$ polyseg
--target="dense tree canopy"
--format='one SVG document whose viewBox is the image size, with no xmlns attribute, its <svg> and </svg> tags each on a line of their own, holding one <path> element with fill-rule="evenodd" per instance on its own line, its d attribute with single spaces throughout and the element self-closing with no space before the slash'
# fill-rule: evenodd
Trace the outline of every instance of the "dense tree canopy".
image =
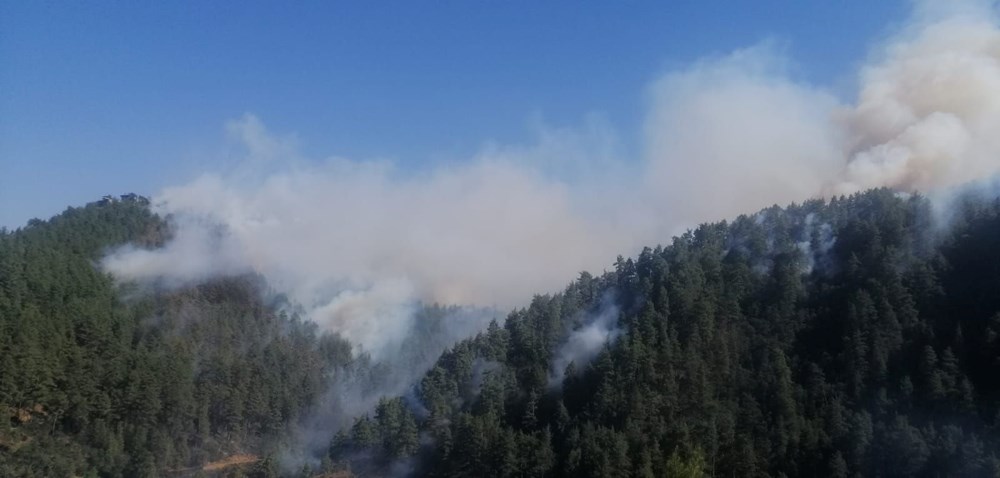
<svg viewBox="0 0 1000 478">
<path fill-rule="evenodd" d="M 6 417 L 0 424 L 0 476 L 158 476 L 235 451 L 268 449 L 312 403 L 336 365 L 350 360 L 350 345 L 336 337 L 318 335 L 314 324 L 278 312 L 279 304 L 267 301 L 260 278 L 248 276 L 212 281 L 196 287 L 152 294 L 116 287 L 110 277 L 94 266 L 109 246 L 130 242 L 155 248 L 167 234 L 164 223 L 139 200 L 97 202 L 83 208 L 71 208 L 48 222 L 32 221 L 26 228 L 0 236 L 0 408 Z"/>
<path fill-rule="evenodd" d="M 204 462 L 244 452 L 262 458 L 252 466 L 222 470 L 227 475 L 350 473 L 359 475 L 615 477 L 782 476 L 1000 476 L 1000 199 L 971 198 L 958 202 L 945 222 L 924 198 L 877 190 L 853 196 L 765 210 L 727 222 L 705 225 L 630 259 L 619 257 L 613 269 L 596 276 L 584 272 L 560 294 L 536 296 L 529 304 L 437 356 L 456 308 L 432 306 L 419 309 L 416 329 L 392 363 L 432 366 L 406 392 L 370 399 L 371 410 L 340 419 L 339 431 L 303 470 L 289 466 L 281 451 L 298 444 L 296 430 L 332 406 L 323 394 L 358 379 L 374 395 L 409 376 L 353 353 L 351 345 L 298 317 L 295 306 L 268 290 L 263 278 L 250 275 L 210 280 L 190 287 L 164 289 L 118 283 L 94 265 L 109 248 L 124 242 L 155 249 L 169 237 L 169 228 L 139 200 L 103 201 L 0 235 L 0 412 L 0 476 L 154 476 L 194 474 Z"/>
<path fill-rule="evenodd" d="M 618 259 L 614 270 L 597 277 L 584 273 L 561 294 L 542 296 L 477 336 L 451 347 L 419 384 L 421 449 L 388 445 L 413 441 L 412 427 L 371 425 L 365 417 L 331 446 L 331 457 L 356 471 L 377 475 L 393 469 L 408 452 L 418 474 L 436 476 L 1000 476 L 1000 202 L 971 199 L 962 203 L 948 230 L 935 221 L 928 200 L 878 190 L 854 196 L 766 210 L 725 223 L 704 225 L 673 240 L 670 246 L 644 250 L 636 259 Z M 609 296 L 614 298 L 617 327 L 590 361 L 552 370 L 566 344 L 606 310 Z"/>
</svg>

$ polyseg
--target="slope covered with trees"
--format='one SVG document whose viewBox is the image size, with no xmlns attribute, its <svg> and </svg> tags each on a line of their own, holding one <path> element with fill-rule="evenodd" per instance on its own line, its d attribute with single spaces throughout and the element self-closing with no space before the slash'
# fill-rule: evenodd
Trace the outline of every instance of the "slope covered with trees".
<svg viewBox="0 0 1000 478">
<path fill-rule="evenodd" d="M 94 265 L 110 246 L 130 242 L 154 248 L 169 234 L 163 221 L 150 213 L 143 201 L 132 197 L 122 201 L 104 201 L 68 210 L 49 221 L 34 220 L 24 228 L 0 234 L 0 412 L 0 476 L 160 476 L 234 452 L 264 450 L 278 442 L 326 386 L 333 368 L 350 360 L 350 345 L 334 336 L 318 335 L 314 324 L 280 313 L 280 304 L 263 299 L 261 279 L 247 276 L 212 281 L 193 288 L 149 294 L 116 287 L 111 278 Z"/>
<path fill-rule="evenodd" d="M 322 334 L 255 275 L 221 278 L 190 287 L 163 289 L 118 284 L 94 265 L 109 248 L 124 242 L 155 249 L 171 235 L 169 229 L 141 200 L 101 201 L 0 235 L 0 476 L 174 476 L 195 474 L 207 462 L 227 457 L 248 466 L 208 469 L 209 474 L 265 476 L 348 472 L 363 476 L 1000 476 L 1000 199 L 970 198 L 959 204 L 944 228 L 926 199 L 877 190 L 854 196 L 766 210 L 728 222 L 705 225 L 630 259 L 619 258 L 612 270 L 596 276 L 584 272 L 560 294 L 540 296 L 475 336 L 456 343 L 434 360 L 459 309 L 434 306 L 418 309 L 418 325 L 391 363 L 433 366 L 406 394 L 376 398 L 414 375 L 358 355 L 337 335 Z M 329 394 L 349 385 L 368 392 L 351 407 L 372 403 L 371 411 L 345 424 L 315 459 L 279 466 L 281 456 L 303 457 L 302 427 L 333 416 L 327 427 L 344 423 L 347 414 Z"/>
<path fill-rule="evenodd" d="M 704 225 L 675 239 L 669 246 L 645 250 L 635 259 L 618 259 L 614 269 L 597 277 L 584 273 L 561 293 L 535 297 L 531 305 L 448 350 L 414 390 L 418 400 L 388 399 L 333 440 L 329 454 L 337 465 L 371 477 L 403 471 L 430 476 L 1000 476 L 1000 200 L 969 199 L 960 204 L 948 230 L 937 227 L 928 200 L 879 189 L 850 197 L 770 209 L 726 223 Z M 595 320 L 610 310 L 615 316 L 614 330 L 605 330 L 591 360 L 572 361 L 562 370 L 554 370 L 576 337 L 593 336 Z"/>
<path fill-rule="evenodd" d="M 0 230 L 0 430 L 0 476 L 32 477 L 69 476 L 188 476 L 196 474 L 274 476 L 284 472 L 308 476 L 322 464 L 311 456 L 310 433 L 323 434 L 384 394 L 400 390 L 436 360 L 441 351 L 492 310 L 415 304 L 416 324 L 391 357 L 376 361 L 337 335 L 320 332 L 315 323 L 299 318 L 299 307 L 269 289 L 264 278 L 254 275 L 214 278 L 189 287 L 165 283 L 117 284 L 97 263 L 111 248 L 128 243 L 151 249 L 162 246 L 172 233 L 166 222 L 149 211 L 146 198 L 125 194 L 120 201 L 108 197 L 81 208 L 71 208 L 48 221 L 34 220 L 15 232 Z"/>
</svg>

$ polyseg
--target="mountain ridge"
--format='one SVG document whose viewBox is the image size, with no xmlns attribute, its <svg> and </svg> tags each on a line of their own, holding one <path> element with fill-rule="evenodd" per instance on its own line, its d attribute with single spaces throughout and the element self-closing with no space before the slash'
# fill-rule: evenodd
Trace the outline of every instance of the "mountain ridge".
<svg viewBox="0 0 1000 478">
<path fill-rule="evenodd" d="M 1000 199 L 970 196 L 957 204 L 949 227 L 940 228 L 928 199 L 880 189 L 828 201 L 816 200 L 701 226 L 633 258 L 618 257 L 614 269 L 597 276 L 584 272 L 561 293 L 541 295 L 474 336 L 449 346 L 412 387 L 385 387 L 397 376 L 341 339 L 267 299 L 265 278 L 250 276 L 217 279 L 190 288 L 136 295 L 94 266 L 113 245 L 131 242 L 153 249 L 169 239 L 169 226 L 139 201 L 96 202 L 0 235 L 0 401 L 10 418 L 0 430 L 0 472 L 12 476 L 144 476 L 199 465 L 228 454 L 255 452 L 264 458 L 256 465 L 226 472 L 268 477 L 338 471 L 361 475 L 496 476 L 624 476 L 781 475 L 994 476 L 1000 472 L 1000 382 L 993 373 L 1000 350 Z M 427 327 L 400 351 L 406 358 L 427 355 L 418 343 L 440 337 L 456 310 L 428 308 L 420 322 Z M 326 396 L 349 383 L 363 383 L 370 412 L 354 417 Z M 323 425 L 304 434 L 308 422 Z"/>
</svg>

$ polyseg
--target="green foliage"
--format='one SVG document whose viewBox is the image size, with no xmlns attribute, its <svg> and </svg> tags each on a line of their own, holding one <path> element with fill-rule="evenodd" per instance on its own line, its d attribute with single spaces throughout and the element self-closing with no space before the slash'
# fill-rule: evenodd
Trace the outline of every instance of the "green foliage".
<svg viewBox="0 0 1000 478">
<path fill-rule="evenodd" d="M 419 474 L 438 476 L 996 476 L 1000 442 L 1000 374 L 996 374 L 1000 350 L 1000 202 L 967 201 L 948 232 L 932 226 L 928 201 L 919 197 L 902 198 L 886 189 L 853 196 L 765 210 L 727 223 L 704 225 L 674 239 L 670 246 L 644 250 L 637 258 L 619 258 L 613 270 L 598 277 L 583 274 L 560 294 L 535 297 L 529 307 L 512 312 L 504 323 L 448 349 L 419 385 L 419 397 L 430 414 L 419 425 L 435 441 L 421 456 Z M 614 297 L 621 333 L 589 362 L 571 362 L 564 380 L 553 380 L 553 361 L 567 337 L 605 310 L 606 297 Z"/>
<path fill-rule="evenodd" d="M 618 258 L 613 269 L 597 277 L 584 272 L 560 294 L 539 296 L 477 335 L 451 345 L 405 397 L 387 397 L 332 438 L 327 459 L 303 467 L 303 474 L 334 470 L 379 476 L 410 471 L 422 476 L 640 476 L 1000 476 L 1000 202 L 971 198 L 960 203 L 950 228 L 934 227 L 927 200 L 876 190 L 854 196 L 766 210 L 725 223 L 704 225 L 633 258 Z M 155 476 L 195 466 L 227 454 L 248 450 L 266 457 L 252 467 L 228 473 L 271 477 L 281 472 L 272 454 L 331 381 L 345 374 L 376 384 L 395 379 L 392 371 L 352 354 L 350 345 L 283 311 L 291 308 L 267 293 L 260 277 L 233 277 L 168 292 L 116 285 L 93 265 L 109 247 L 129 242 L 154 248 L 167 238 L 170 230 L 141 203 L 124 201 L 86 206 L 13 232 L 0 231 L 0 407 L 9 419 L 0 422 L 0 476 Z M 611 309 L 617 313 L 615 334 L 592 354 L 559 362 L 566 339 Z M 416 363 L 429 363 L 425 343 L 439 344 L 450 308 L 423 308 L 415 335 L 398 353 Z"/>
<path fill-rule="evenodd" d="M 697 449 L 692 452 L 690 457 L 686 459 L 680 457 L 676 452 L 671 454 L 665 465 L 665 476 L 668 478 L 701 478 L 707 476 L 705 470 L 707 466 L 704 456 L 700 450 Z"/>
<path fill-rule="evenodd" d="M 188 289 L 140 291 L 133 285 L 118 286 L 94 265 L 109 248 L 126 243 L 155 248 L 169 235 L 168 227 L 139 200 L 93 203 L 84 208 L 70 209 L 49 221 L 32 221 L 26 228 L 0 234 L 0 410 L 4 415 L 0 429 L 0 476 L 160 476 L 167 470 L 189 468 L 230 453 L 263 450 L 278 442 L 312 403 L 338 365 L 350 359 L 350 345 L 336 337 L 318 336 L 314 325 L 276 312 L 282 304 L 263 300 L 262 280 L 251 276 L 218 280 Z"/>
</svg>

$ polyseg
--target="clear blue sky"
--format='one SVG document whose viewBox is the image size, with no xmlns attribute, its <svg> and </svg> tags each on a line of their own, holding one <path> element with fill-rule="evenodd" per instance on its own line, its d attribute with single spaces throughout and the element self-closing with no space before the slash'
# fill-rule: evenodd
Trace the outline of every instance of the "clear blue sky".
<svg viewBox="0 0 1000 478">
<path fill-rule="evenodd" d="M 295 132 L 308 154 L 392 158 L 414 168 L 433 157 L 470 155 L 488 141 L 530 142 L 529 118 L 540 116 L 551 126 L 575 126 L 589 113 L 600 113 L 633 144 L 643 117 L 643 89 L 659 75 L 707 55 L 721 54 L 771 38 L 786 43 L 802 80 L 847 90 L 871 42 L 905 19 L 909 4 L 902 1 L 623 1 L 552 2 L 486 1 L 235 2 L 78 2 L 0 1 L 0 227 L 17 228 L 33 217 L 47 218 L 70 205 L 81 205 L 108 193 L 155 194 L 161 187 L 186 180 L 211 165 L 203 162 L 224 141 L 224 122 L 252 111 L 276 133 Z"/>
</svg>

